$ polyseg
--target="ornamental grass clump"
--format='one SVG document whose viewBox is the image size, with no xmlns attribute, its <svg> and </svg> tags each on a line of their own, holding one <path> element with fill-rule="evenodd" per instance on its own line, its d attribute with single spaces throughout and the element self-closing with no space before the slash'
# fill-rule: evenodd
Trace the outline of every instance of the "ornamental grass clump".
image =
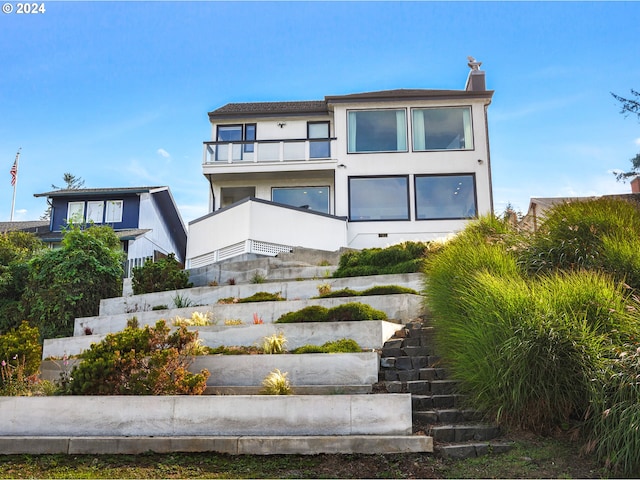
<svg viewBox="0 0 640 480">
<path fill-rule="evenodd" d="M 285 352 L 285 346 L 287 341 L 283 333 L 281 332 L 263 338 L 262 349 L 263 353 L 268 354 L 281 354 Z"/>
<path fill-rule="evenodd" d="M 593 409 L 589 418 L 591 429 L 590 439 L 587 443 L 586 452 L 593 453 L 612 470 L 614 474 L 637 478 L 640 473 L 640 343 L 634 343 L 621 346 L 609 363 L 601 396 L 593 404 Z"/>
<path fill-rule="evenodd" d="M 293 391 L 289 381 L 287 372 L 282 372 L 278 369 L 275 369 L 266 376 L 262 383 L 263 388 L 260 393 L 267 395 L 291 395 Z"/>
</svg>

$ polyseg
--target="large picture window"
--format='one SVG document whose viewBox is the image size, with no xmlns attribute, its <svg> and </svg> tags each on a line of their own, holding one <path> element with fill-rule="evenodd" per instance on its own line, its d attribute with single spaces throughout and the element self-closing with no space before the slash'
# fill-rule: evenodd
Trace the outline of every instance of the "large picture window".
<svg viewBox="0 0 640 480">
<path fill-rule="evenodd" d="M 417 151 L 434 150 L 464 150 L 473 149 L 473 140 L 471 118 L 471 111 L 469 107 L 436 108 L 412 109 L 413 150 Z"/>
<path fill-rule="evenodd" d="M 406 113 L 404 109 L 398 110 L 374 110 L 348 111 L 348 153 L 407 151 L 407 138 Z"/>
<path fill-rule="evenodd" d="M 464 219 L 476 217 L 477 213 L 475 182 L 475 176 L 470 174 L 462 175 L 427 175 L 415 177 L 416 213 L 416 219 L 421 220 L 446 219 Z"/>
<path fill-rule="evenodd" d="M 349 217 L 351 221 L 409 220 L 408 176 L 392 176 L 390 177 L 349 177 Z"/>
<path fill-rule="evenodd" d="M 314 211 L 325 213 L 329 213 L 329 186 L 323 186 L 321 187 L 278 187 L 272 189 L 272 201 L 300 208 L 305 208 Z"/>
<path fill-rule="evenodd" d="M 84 221 L 84 212 L 85 202 L 69 202 L 68 204 L 67 219 L 67 223 L 82 224 Z"/>
<path fill-rule="evenodd" d="M 88 223 L 95 223 L 97 224 L 102 223 L 103 219 L 104 209 L 104 201 L 88 201 L 87 204 L 87 215 L 86 215 Z"/>
</svg>

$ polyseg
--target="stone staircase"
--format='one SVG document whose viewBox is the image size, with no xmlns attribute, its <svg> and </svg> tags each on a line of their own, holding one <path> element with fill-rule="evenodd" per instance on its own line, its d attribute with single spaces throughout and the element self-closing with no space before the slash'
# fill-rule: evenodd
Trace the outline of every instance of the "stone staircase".
<svg viewBox="0 0 640 480">
<path fill-rule="evenodd" d="M 399 330 L 384 345 L 381 351 L 379 380 L 375 390 L 392 393 L 410 393 L 412 397 L 412 416 L 414 433 L 421 433 L 431 436 L 434 441 L 434 449 L 444 457 L 459 458 L 468 458 L 507 451 L 512 447 L 512 443 L 500 441 L 500 428 L 493 424 L 483 423 L 480 415 L 476 412 L 464 408 L 463 397 L 457 393 L 457 382 L 447 378 L 446 370 L 435 353 L 434 328 L 427 320 L 418 319 L 406 324 L 404 329 Z"/>
</svg>

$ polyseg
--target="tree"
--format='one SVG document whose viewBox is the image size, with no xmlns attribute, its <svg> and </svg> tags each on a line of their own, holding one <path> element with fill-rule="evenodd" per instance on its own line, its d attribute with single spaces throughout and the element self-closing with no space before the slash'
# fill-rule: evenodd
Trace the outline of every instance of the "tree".
<svg viewBox="0 0 640 480">
<path fill-rule="evenodd" d="M 611 93 L 614 98 L 621 103 L 621 114 L 627 116 L 630 114 L 637 116 L 640 122 L 640 92 L 631 89 L 631 93 L 634 98 L 627 98 Z M 616 179 L 619 181 L 624 181 L 630 177 L 634 177 L 640 174 L 640 152 L 634 158 L 630 159 L 632 167 L 629 171 L 625 172 L 616 173 Z"/>
<path fill-rule="evenodd" d="M 65 183 L 65 187 L 59 187 L 53 184 L 50 186 L 55 190 L 60 190 L 62 189 L 73 190 L 82 188 L 84 186 L 85 182 L 81 177 L 77 177 L 69 172 L 63 174 L 63 180 Z M 42 220 L 49 220 L 51 213 L 51 206 L 48 207 L 40 218 Z"/>
<path fill-rule="evenodd" d="M 64 236 L 61 249 L 49 250 L 35 257 L 30 263 L 29 273 L 22 301 L 22 307 L 29 320 L 38 327 L 43 338 L 53 338 L 73 335 L 73 322 L 76 317 L 94 316 L 98 314 L 100 299 L 122 295 L 123 255 L 117 237 L 109 226 L 93 226 L 85 230 L 77 226 L 71 226 Z"/>
</svg>

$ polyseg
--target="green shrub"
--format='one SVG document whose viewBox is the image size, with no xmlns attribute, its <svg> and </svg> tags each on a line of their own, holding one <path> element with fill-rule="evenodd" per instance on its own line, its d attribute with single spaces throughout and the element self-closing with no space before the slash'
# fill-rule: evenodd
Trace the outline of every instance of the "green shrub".
<svg viewBox="0 0 640 480">
<path fill-rule="evenodd" d="M 134 294 L 140 294 L 176 290 L 189 288 L 193 285 L 189 281 L 189 274 L 176 259 L 174 254 L 169 254 L 168 256 L 157 261 L 147 260 L 143 266 L 133 268 L 132 286 Z"/>
<path fill-rule="evenodd" d="M 351 302 L 334 307 L 328 310 L 326 321 L 330 322 L 339 321 L 379 320 L 386 320 L 387 316 L 385 312 L 377 310 L 366 304 L 355 302 Z"/>
<path fill-rule="evenodd" d="M 264 302 L 269 301 L 282 301 L 287 300 L 281 296 L 281 292 L 272 293 L 268 292 L 258 292 L 250 296 L 239 299 L 238 303 Z"/>
<path fill-rule="evenodd" d="M 39 333 L 37 328 L 29 326 L 28 322 L 22 322 L 20 326 L 0 336 L 0 396 L 27 396 L 43 394 L 46 385 L 39 380 L 38 375 L 42 353 L 42 349 L 39 343 Z"/>
<path fill-rule="evenodd" d="M 406 242 L 385 248 L 373 248 L 347 252 L 341 256 L 338 268 L 333 274 L 334 278 L 396 273 L 412 273 L 420 271 L 422 266 L 422 260 L 428 248 L 428 244 L 419 242 Z"/>
<path fill-rule="evenodd" d="M 178 394 L 200 394 L 204 391 L 209 373 L 206 369 L 195 375 L 188 371 L 191 356 L 204 352 L 198 341 L 198 332 L 190 332 L 184 327 L 180 327 L 172 333 L 164 321 L 158 321 L 154 327 L 147 326 L 143 329 L 127 328 L 121 332 L 107 335 L 100 343 L 92 344 L 90 349 L 81 354 L 81 363 L 72 369 L 70 382 L 66 385 L 66 392 L 70 394 L 93 395 L 155 395 Z"/>
<path fill-rule="evenodd" d="M 310 345 L 304 345 L 297 348 L 291 351 L 292 354 L 305 354 L 322 353 L 326 353 L 325 349 L 321 346 L 317 345 L 312 345 L 308 344 Z"/>
<path fill-rule="evenodd" d="M 328 312 L 329 310 L 325 307 L 317 305 L 312 305 L 297 311 L 285 313 L 278 318 L 274 323 L 293 323 L 316 322 L 322 322 L 326 321 Z"/>
<path fill-rule="evenodd" d="M 640 234 L 632 235 L 625 235 L 621 233 L 607 235 L 602 238 L 602 244 L 603 250 L 602 259 L 603 269 L 611 274 L 617 279 L 624 282 L 635 289 L 640 289 Z"/>
<path fill-rule="evenodd" d="M 152 311 L 155 311 L 164 310 L 168 309 L 168 305 L 160 304 L 162 305 L 157 305 L 152 307 Z"/>
</svg>

